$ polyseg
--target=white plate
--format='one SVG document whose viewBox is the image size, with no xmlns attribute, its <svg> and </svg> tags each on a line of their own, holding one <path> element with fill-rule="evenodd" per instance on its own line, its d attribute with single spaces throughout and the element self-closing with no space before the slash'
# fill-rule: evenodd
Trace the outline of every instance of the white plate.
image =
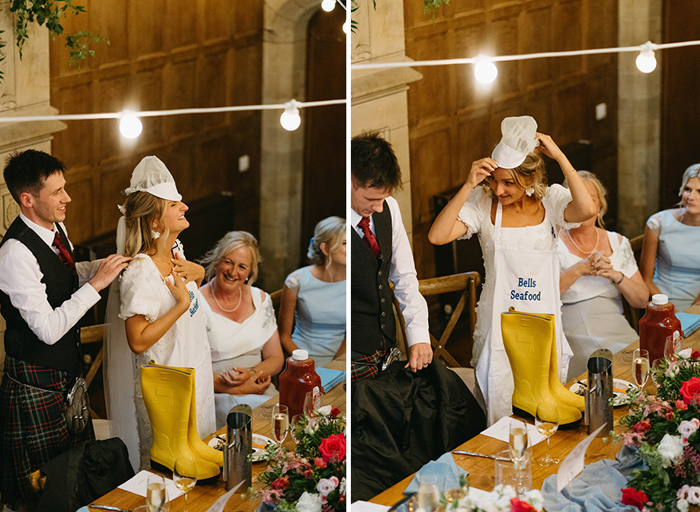
<svg viewBox="0 0 700 512">
<path fill-rule="evenodd" d="M 620 406 L 624 404 L 624 400 L 628 387 L 636 387 L 628 381 L 620 379 L 613 379 L 613 393 L 614 397 L 613 404 L 614 407 Z M 584 380 L 579 382 L 574 383 L 570 388 L 571 391 L 578 394 L 583 394 L 583 390 L 588 381 Z"/>
<path fill-rule="evenodd" d="M 262 461 L 265 450 L 265 446 L 268 444 L 273 444 L 273 441 L 269 438 L 265 436 L 257 434 L 252 434 L 252 450 L 253 454 L 252 458 L 252 462 L 258 462 Z M 220 436 L 211 439 L 208 444 L 215 449 L 223 451 L 226 437 L 225 433 Z"/>
</svg>

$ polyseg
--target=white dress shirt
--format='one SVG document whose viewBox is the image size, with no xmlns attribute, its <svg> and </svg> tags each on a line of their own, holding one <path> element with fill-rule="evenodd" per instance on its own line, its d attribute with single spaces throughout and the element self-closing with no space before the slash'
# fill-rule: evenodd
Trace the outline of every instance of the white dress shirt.
<svg viewBox="0 0 700 512">
<path fill-rule="evenodd" d="M 100 294 L 87 282 L 95 275 L 101 260 L 89 262 L 78 262 L 75 266 L 79 278 L 80 288 L 58 308 L 53 309 L 48 300 L 45 284 L 41 282 L 43 275 L 36 257 L 24 244 L 15 239 L 9 239 L 0 249 L 0 289 L 9 296 L 13 306 L 19 310 L 20 314 L 37 337 L 48 345 L 52 345 L 62 338 L 85 314 L 100 298 Z M 55 230 L 50 230 L 36 224 L 20 213 L 21 220 L 31 229 L 58 255 L 58 250 L 52 245 L 55 235 Z M 65 228 L 61 222 L 61 227 L 68 236 Z"/>
<path fill-rule="evenodd" d="M 428 309 L 426 301 L 420 293 L 415 265 L 407 234 L 403 225 L 400 211 L 397 201 L 392 197 L 387 197 L 386 201 L 391 214 L 392 226 L 392 255 L 389 278 L 395 286 L 394 293 L 400 305 L 405 320 L 407 343 L 409 347 L 417 343 L 431 343 L 428 331 Z M 351 208 L 351 224 L 360 237 L 364 238 L 362 230 L 358 225 L 363 218 Z M 377 235 L 372 218 L 370 215 L 370 229 Z"/>
</svg>

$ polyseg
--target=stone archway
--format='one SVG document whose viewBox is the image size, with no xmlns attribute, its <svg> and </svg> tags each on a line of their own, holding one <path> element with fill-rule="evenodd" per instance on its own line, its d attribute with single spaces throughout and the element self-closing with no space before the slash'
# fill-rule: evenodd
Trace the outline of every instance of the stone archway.
<svg viewBox="0 0 700 512">
<path fill-rule="evenodd" d="M 304 136 L 303 130 L 288 132 L 281 128 L 279 121 L 280 111 L 266 111 L 262 113 L 261 147 L 260 228 L 261 248 L 265 262 L 261 269 L 262 279 L 269 291 L 281 286 L 287 274 L 292 270 L 300 250 Z M 262 104 L 283 103 L 293 98 L 299 101 L 305 101 L 307 28 L 309 20 L 320 8 L 320 0 L 265 0 L 264 19 Z M 302 109 L 301 114 L 303 123 L 304 113 Z"/>
</svg>

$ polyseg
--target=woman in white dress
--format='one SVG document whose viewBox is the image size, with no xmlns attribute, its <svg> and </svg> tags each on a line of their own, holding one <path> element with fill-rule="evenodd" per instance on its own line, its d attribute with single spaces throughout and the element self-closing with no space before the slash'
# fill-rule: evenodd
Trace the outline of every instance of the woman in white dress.
<svg viewBox="0 0 700 512">
<path fill-rule="evenodd" d="M 198 288 L 204 276 L 204 268 L 185 259 L 183 249 L 176 237 L 190 225 L 185 216 L 188 207 L 183 203 L 170 173 L 158 158 L 151 156 L 143 159 L 134 170 L 129 188 L 124 191 L 127 198 L 121 209 L 123 216 L 117 231 L 118 247 L 134 258 L 124 273 L 118 287 L 112 286 L 107 314 L 108 334 L 105 379 L 106 395 L 112 435 L 122 438 L 127 446 L 133 467 L 141 469 L 148 466 L 149 452 L 152 442 L 150 425 L 140 389 L 140 367 L 152 360 L 161 365 L 195 368 L 195 380 L 198 435 L 203 438 L 215 430 L 213 382 L 210 352 L 206 332 L 206 320 L 202 311 L 202 300 Z"/>
<path fill-rule="evenodd" d="M 558 241 L 558 249 L 561 275 L 560 280 L 560 289 L 562 301 L 562 317 L 564 332 L 574 354 L 570 362 L 568 377 L 573 378 L 586 371 L 588 358 L 597 349 L 606 348 L 615 353 L 624 348 L 638 338 L 636 331 L 631 327 L 623 315 L 622 296 L 635 308 L 644 308 L 648 300 L 649 291 L 640 274 L 628 239 L 620 234 L 604 230 L 603 218 L 607 210 L 606 190 L 595 175 L 587 171 L 578 171 L 598 210 L 597 216 L 582 222 L 580 227 L 564 230 Z"/>
<path fill-rule="evenodd" d="M 478 233 L 485 264 L 485 282 L 476 312 L 478 321 L 475 328 L 472 365 L 475 369 L 477 384 L 476 397 L 485 409 L 489 426 L 512 412 L 512 399 L 514 385 L 510 364 L 503 345 L 500 315 L 513 305 L 517 311 L 555 314 L 559 379 L 564 381 L 572 352 L 561 329 L 559 281 L 559 266 L 556 244 L 560 229 L 572 227 L 595 215 L 595 207 L 589 193 L 564 154 L 548 135 L 536 132 L 536 122 L 529 116 L 505 119 L 502 124 L 503 137 L 490 156 L 473 162 L 467 181 L 438 216 L 429 233 L 430 242 L 440 245 Z M 547 186 L 543 159 L 540 152 L 556 160 L 569 182 L 570 191 L 559 185 Z"/>
<path fill-rule="evenodd" d="M 206 276 L 209 281 L 201 289 L 208 338 L 211 348 L 213 365 L 217 428 L 222 427 L 231 408 L 238 403 L 245 403 L 254 408 L 263 403 L 276 393 L 270 378 L 282 370 L 284 360 L 271 299 L 267 293 L 252 286 L 258 275 L 258 265 L 261 259 L 257 241 L 251 234 L 241 231 L 234 231 L 226 234 L 200 261 L 206 268 Z"/>
</svg>

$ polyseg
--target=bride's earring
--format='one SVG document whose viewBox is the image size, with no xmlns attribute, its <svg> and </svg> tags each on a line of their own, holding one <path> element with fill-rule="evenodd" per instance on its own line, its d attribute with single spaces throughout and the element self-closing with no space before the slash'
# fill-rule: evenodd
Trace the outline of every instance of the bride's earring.
<svg viewBox="0 0 700 512">
<path fill-rule="evenodd" d="M 531 197 L 534 193 L 534 189 L 535 188 L 531 187 L 527 189 L 526 188 L 525 192 L 528 197 Z"/>
<path fill-rule="evenodd" d="M 153 228 L 152 229 L 151 233 L 153 238 L 154 239 L 158 239 L 161 235 L 160 233 Z"/>
</svg>

